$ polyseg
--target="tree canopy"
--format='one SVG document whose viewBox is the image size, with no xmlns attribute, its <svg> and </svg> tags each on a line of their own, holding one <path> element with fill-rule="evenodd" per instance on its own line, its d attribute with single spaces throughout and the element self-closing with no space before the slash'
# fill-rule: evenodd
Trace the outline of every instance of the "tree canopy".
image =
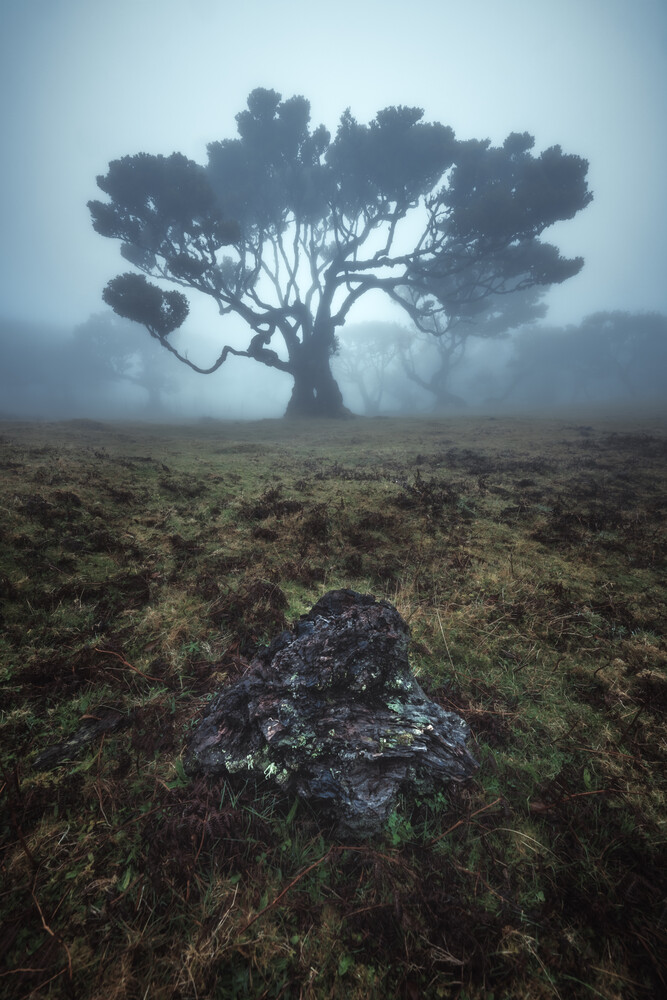
<svg viewBox="0 0 667 1000">
<path fill-rule="evenodd" d="M 141 153 L 115 160 L 96 182 L 109 200 L 89 202 L 94 229 L 102 235 L 121 240 L 121 255 L 136 268 L 109 281 L 102 298 L 120 315 L 138 321 L 183 363 L 204 374 L 218 370 L 230 354 L 244 356 L 289 374 L 295 382 L 287 414 L 337 416 L 346 411 L 329 363 L 337 348 L 336 334 L 361 296 L 378 289 L 405 311 L 417 326 L 438 336 L 485 299 L 562 281 L 581 270 L 582 258 L 567 259 L 539 237 L 555 222 L 571 218 L 592 199 L 586 184 L 587 162 L 554 146 L 536 157 L 529 134 L 511 134 L 499 148 L 486 141 L 457 141 L 450 127 L 424 121 L 420 108 L 388 107 L 363 125 L 345 110 L 334 138 L 322 124 L 311 129 L 309 101 L 299 95 L 284 101 L 276 91 L 259 88 L 250 93 L 246 108 L 236 116 L 238 137 L 210 143 L 205 168 L 177 153 L 167 156 Z M 184 292 L 165 289 L 145 279 L 161 280 L 214 299 L 221 316 L 239 316 L 249 327 L 249 341 L 243 349 L 223 343 L 213 364 L 200 368 L 168 340 L 189 314 Z"/>
</svg>

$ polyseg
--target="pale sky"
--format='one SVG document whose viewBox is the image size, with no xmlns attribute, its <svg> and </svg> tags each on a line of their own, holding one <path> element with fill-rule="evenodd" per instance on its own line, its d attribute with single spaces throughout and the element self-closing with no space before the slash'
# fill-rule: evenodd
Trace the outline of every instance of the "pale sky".
<svg viewBox="0 0 667 1000">
<path fill-rule="evenodd" d="M 311 100 L 313 125 L 323 122 L 333 133 L 346 106 L 359 121 L 369 121 L 380 108 L 394 104 L 423 106 L 426 119 L 452 126 L 458 138 L 488 138 L 499 144 L 510 131 L 533 133 L 537 151 L 554 144 L 588 159 L 594 202 L 576 218 L 545 233 L 568 256 L 583 255 L 587 261 L 582 273 L 551 292 L 549 322 L 575 322 L 596 309 L 667 310 L 667 219 L 664 175 L 667 163 L 667 0 L 362 0 L 337 0 L 336 4 L 300 0 L 0 0 L 0 109 L 4 154 L 0 160 L 3 236 L 0 275 L 0 316 L 75 325 L 102 308 L 100 292 L 109 279 L 127 268 L 116 243 L 93 232 L 85 202 L 101 195 L 94 180 L 114 158 L 142 151 L 169 154 L 176 149 L 205 164 L 207 142 L 236 135 L 234 115 L 244 108 L 249 92 L 257 86 L 276 88 L 285 98 L 297 93 Z"/>
</svg>

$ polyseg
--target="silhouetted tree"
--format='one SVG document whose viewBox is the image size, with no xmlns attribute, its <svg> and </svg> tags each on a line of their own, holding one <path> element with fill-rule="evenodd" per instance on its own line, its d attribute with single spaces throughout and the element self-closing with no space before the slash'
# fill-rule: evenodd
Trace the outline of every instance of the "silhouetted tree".
<svg viewBox="0 0 667 1000">
<path fill-rule="evenodd" d="M 458 315 L 452 313 L 445 322 L 445 314 L 438 308 L 429 316 L 423 318 L 417 336 L 401 341 L 400 358 L 405 376 L 431 395 L 433 408 L 437 411 L 463 408 L 466 404 L 463 399 L 451 391 L 450 385 L 453 372 L 463 361 L 470 338 L 497 339 L 508 335 L 510 331 L 534 322 L 546 314 L 547 306 L 541 301 L 545 289 L 535 286 L 515 291 L 510 295 L 494 294 L 458 306 Z"/>
<path fill-rule="evenodd" d="M 346 325 L 339 337 L 340 348 L 334 362 L 335 375 L 342 381 L 354 385 L 359 393 L 366 415 L 374 416 L 380 412 L 389 382 L 398 374 L 403 374 L 397 364 L 401 352 L 413 338 L 413 332 L 398 324 L 383 322 L 367 322 Z"/>
<path fill-rule="evenodd" d="M 592 199 L 586 185 L 587 162 L 553 147 L 534 158 L 530 136 L 513 134 L 497 149 L 487 141 L 457 142 L 451 129 L 438 123 L 424 123 L 421 109 L 394 106 L 380 111 L 369 125 L 359 124 L 347 110 L 333 139 L 323 125 L 310 130 L 310 103 L 301 96 L 285 100 L 273 90 L 255 89 L 236 118 L 238 137 L 209 144 L 207 168 L 174 153 L 169 157 L 141 154 L 113 161 L 96 182 L 110 200 L 89 202 L 95 231 L 122 241 L 121 253 L 143 274 L 129 272 L 110 281 L 102 296 L 119 314 L 142 323 L 160 343 L 197 372 L 212 373 L 232 354 L 248 357 L 290 375 L 295 380 L 287 414 L 337 416 L 347 412 L 329 364 L 337 346 L 336 335 L 355 303 L 369 291 L 383 290 L 419 324 L 487 297 L 560 281 L 580 271 L 582 259 L 564 260 L 555 247 L 540 242 L 542 231 L 557 221 L 571 218 Z M 223 317 L 232 313 L 246 321 L 252 334 L 245 350 L 225 344 L 211 367 L 199 367 L 168 341 L 186 317 L 189 305 L 182 291 L 167 291 L 146 281 L 145 274 L 211 296 Z M 452 297 L 446 289 L 454 276 L 458 294 Z"/>
<path fill-rule="evenodd" d="M 164 394 L 175 390 L 176 382 L 166 369 L 163 359 L 167 358 L 157 345 L 147 339 L 136 339 L 134 323 L 122 320 L 109 310 L 91 316 L 74 330 L 72 348 L 78 361 L 78 370 L 84 373 L 85 380 L 101 384 L 105 382 L 128 382 L 145 390 L 147 394 L 146 411 L 155 417 L 164 411 Z"/>
</svg>

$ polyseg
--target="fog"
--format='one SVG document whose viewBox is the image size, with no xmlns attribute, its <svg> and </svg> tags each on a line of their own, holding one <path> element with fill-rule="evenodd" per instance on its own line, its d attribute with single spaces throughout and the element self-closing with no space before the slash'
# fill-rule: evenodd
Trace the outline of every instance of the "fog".
<svg viewBox="0 0 667 1000">
<path fill-rule="evenodd" d="M 440 395 L 425 385 L 442 366 L 449 340 L 436 347 L 420 338 L 401 313 L 379 294 L 363 296 L 349 316 L 333 366 L 348 407 L 358 413 L 502 412 L 546 406 L 663 404 L 667 304 L 664 164 L 667 160 L 667 127 L 663 106 L 667 85 L 667 8 L 662 0 L 468 0 L 417 0 L 409 6 L 391 0 L 341 1 L 334 8 L 293 0 L 232 5 L 222 0 L 118 0 L 113 5 L 81 0 L 4 0 L 0 10 L 0 110 L 5 153 L 1 165 L 3 251 L 0 275 L 0 416 L 48 419 L 125 417 L 173 420 L 205 417 L 246 419 L 280 416 L 290 396 L 291 378 L 249 359 L 231 358 L 212 376 L 197 375 L 165 353 L 141 327 L 116 318 L 100 299 L 107 281 L 129 267 L 119 254 L 119 243 L 94 233 L 86 203 L 101 196 L 94 179 L 124 154 L 180 152 L 205 164 L 207 143 L 236 135 L 235 117 L 255 87 L 273 88 L 286 97 L 302 93 L 311 103 L 313 124 L 323 122 L 333 134 L 346 107 L 362 123 L 390 104 L 423 107 L 426 119 L 452 126 L 458 139 L 478 138 L 500 145 L 509 132 L 530 132 L 537 152 L 555 144 L 588 160 L 592 205 L 544 233 L 567 256 L 586 258 L 582 272 L 545 293 L 541 318 L 491 336 L 480 329 L 453 348 L 442 375 Z M 213 362 L 222 343 L 247 346 L 248 336 L 240 318 L 219 318 L 215 309 L 190 294 L 191 316 L 172 340 L 202 367 Z"/>
</svg>

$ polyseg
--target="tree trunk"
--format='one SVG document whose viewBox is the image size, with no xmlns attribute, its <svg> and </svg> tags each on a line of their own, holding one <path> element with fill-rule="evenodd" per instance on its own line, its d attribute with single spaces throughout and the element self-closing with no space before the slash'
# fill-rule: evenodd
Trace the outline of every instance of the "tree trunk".
<svg viewBox="0 0 667 1000">
<path fill-rule="evenodd" d="M 160 416 L 164 414 L 165 410 L 161 389 L 159 386 L 151 382 L 143 382 L 142 385 L 147 390 L 148 396 L 146 404 L 146 411 L 149 416 Z"/>
<path fill-rule="evenodd" d="M 445 413 L 462 410 L 467 408 L 467 403 L 463 398 L 441 387 L 434 391 L 435 397 L 433 408 L 434 412 L 439 413 Z"/>
<path fill-rule="evenodd" d="M 322 350 L 306 349 L 302 347 L 301 355 L 292 359 L 292 374 L 294 378 L 294 387 L 284 416 L 299 418 L 308 417 L 337 418 L 348 417 L 352 415 L 343 402 L 343 396 L 330 368 L 329 349 Z"/>
</svg>

